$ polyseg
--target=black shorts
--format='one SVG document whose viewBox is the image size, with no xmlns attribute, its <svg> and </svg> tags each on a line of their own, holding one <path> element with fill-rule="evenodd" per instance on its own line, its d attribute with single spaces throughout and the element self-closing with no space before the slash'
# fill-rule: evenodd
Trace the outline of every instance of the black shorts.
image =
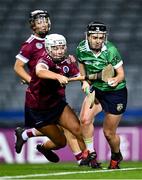
<svg viewBox="0 0 142 180">
<path fill-rule="evenodd" d="M 31 127 L 40 128 L 47 125 L 52 124 L 58 124 L 59 119 L 64 109 L 67 104 L 67 102 L 63 101 L 61 101 L 58 105 L 49 110 L 43 110 L 33 109 L 26 106 L 25 107 L 25 127 Z"/>
<path fill-rule="evenodd" d="M 96 88 L 94 88 L 96 93 L 96 97 L 99 101 L 101 103 L 102 107 L 105 112 L 108 112 L 112 114 L 118 115 L 124 113 L 126 109 L 127 103 L 127 89 L 126 87 L 120 90 L 112 91 L 102 91 Z"/>
</svg>

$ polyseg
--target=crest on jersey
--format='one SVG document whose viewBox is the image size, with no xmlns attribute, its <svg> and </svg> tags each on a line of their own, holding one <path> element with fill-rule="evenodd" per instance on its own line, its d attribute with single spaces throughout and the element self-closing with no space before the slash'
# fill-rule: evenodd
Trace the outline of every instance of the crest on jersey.
<svg viewBox="0 0 142 180">
<path fill-rule="evenodd" d="M 119 111 L 120 112 L 123 108 L 123 104 L 119 103 L 121 104 L 117 104 L 117 111 Z"/>
<path fill-rule="evenodd" d="M 63 66 L 63 71 L 64 73 L 68 73 L 69 71 L 69 67 L 67 66 Z"/>
<path fill-rule="evenodd" d="M 36 48 L 38 49 L 42 49 L 43 48 L 43 44 L 38 42 L 37 44 L 36 42 Z"/>
</svg>

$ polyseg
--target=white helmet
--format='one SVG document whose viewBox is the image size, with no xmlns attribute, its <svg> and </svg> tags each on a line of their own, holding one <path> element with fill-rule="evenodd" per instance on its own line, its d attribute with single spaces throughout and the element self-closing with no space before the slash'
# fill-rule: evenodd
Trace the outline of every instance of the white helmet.
<svg viewBox="0 0 142 180">
<path fill-rule="evenodd" d="M 64 45 L 66 46 L 66 40 L 64 36 L 59 34 L 49 34 L 51 35 L 46 35 L 45 40 L 45 47 L 50 51 L 51 51 L 51 47 L 53 46 Z"/>
</svg>

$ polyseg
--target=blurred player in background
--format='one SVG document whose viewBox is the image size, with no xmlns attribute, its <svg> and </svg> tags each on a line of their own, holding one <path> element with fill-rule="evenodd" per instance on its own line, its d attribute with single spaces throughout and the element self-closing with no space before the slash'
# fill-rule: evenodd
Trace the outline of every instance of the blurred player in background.
<svg viewBox="0 0 142 180">
<path fill-rule="evenodd" d="M 35 10 L 30 13 L 29 22 L 30 25 L 33 32 L 27 40 L 23 43 L 19 53 L 16 57 L 16 61 L 14 69 L 19 76 L 27 83 L 29 83 L 31 79 L 31 74 L 38 58 L 43 54 L 45 50 L 44 43 L 44 39 L 45 37 L 48 33 L 50 31 L 51 25 L 49 14 L 48 15 L 47 11 L 39 10 Z M 28 67 L 28 72 L 26 72 L 24 67 L 26 63 Z"/>
<path fill-rule="evenodd" d="M 85 97 L 82 107 L 81 111 L 80 116 L 82 131 L 87 148 L 97 159 L 97 154 L 94 148 L 93 140 L 94 130 L 93 122 L 96 111 L 99 112 L 103 109 L 105 116 L 103 124 L 103 131 L 111 150 L 111 159 L 108 169 L 118 169 L 120 161 L 123 159 L 120 149 L 120 138 L 116 131 L 123 114 L 125 112 L 127 101 L 127 92 L 124 71 L 123 66 L 123 62 L 119 53 L 117 49 L 111 42 L 107 41 L 107 28 L 105 24 L 98 22 L 92 22 L 87 26 L 86 39 L 80 42 L 77 48 L 77 55 L 79 62 L 79 67 L 81 75 L 96 73 L 103 69 L 106 65 L 110 64 L 114 67 L 115 71 L 115 77 L 109 79 L 107 83 L 100 80 L 96 80 L 88 83 L 88 81 L 83 81 L 82 86 L 82 90 L 85 92 L 91 86 L 94 90 L 97 101 L 91 109 L 88 102 L 87 97 Z"/>
<path fill-rule="evenodd" d="M 47 35 L 51 28 L 51 23 L 49 15 L 47 11 L 39 10 L 35 10 L 30 13 L 29 22 L 33 33 L 23 44 L 18 55 L 16 57 L 16 61 L 14 67 L 15 72 L 21 77 L 23 83 L 25 83 L 29 84 L 31 80 L 31 75 L 37 61 L 45 52 L 45 47 L 44 42 L 46 34 Z M 19 127 L 16 130 L 16 138 L 17 136 L 16 145 L 16 152 L 20 154 L 23 145 L 28 139 L 29 138 L 42 135 L 43 134 L 34 128 L 29 129 L 25 129 L 25 130 Z M 81 152 L 75 137 L 68 132 L 68 131 L 64 131 L 67 137 L 69 136 L 69 138 L 67 138 L 69 146 L 70 146 L 78 162 L 79 163 L 81 159 Z M 74 60 L 73 56 L 69 55 L 69 59 L 73 62 Z M 28 72 L 25 68 L 26 64 L 28 68 Z M 46 152 L 44 152 L 44 155 L 46 155 Z"/>
</svg>

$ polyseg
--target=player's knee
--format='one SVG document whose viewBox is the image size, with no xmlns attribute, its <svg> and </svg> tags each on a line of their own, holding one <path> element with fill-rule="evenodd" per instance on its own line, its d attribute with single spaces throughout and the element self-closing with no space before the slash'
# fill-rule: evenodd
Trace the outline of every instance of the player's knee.
<svg viewBox="0 0 142 180">
<path fill-rule="evenodd" d="M 84 126 L 89 125 L 91 122 L 88 118 L 87 116 L 83 116 L 81 119 L 81 125 Z"/>
<path fill-rule="evenodd" d="M 66 146 L 67 142 L 65 137 L 62 138 L 58 141 L 56 145 L 60 148 L 64 148 Z"/>
<path fill-rule="evenodd" d="M 81 135 L 81 128 L 78 124 L 78 126 L 75 126 L 73 129 L 72 134 L 76 137 Z"/>
</svg>

